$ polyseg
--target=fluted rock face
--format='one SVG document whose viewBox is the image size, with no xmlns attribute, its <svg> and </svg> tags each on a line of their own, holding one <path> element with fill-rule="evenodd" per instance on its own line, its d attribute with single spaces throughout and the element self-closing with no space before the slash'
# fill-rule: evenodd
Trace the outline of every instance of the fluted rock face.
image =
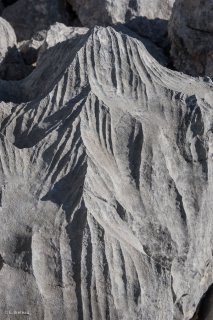
<svg viewBox="0 0 213 320">
<path fill-rule="evenodd" d="M 26 80 L 15 82 L 0 81 L 1 116 L 0 153 L 1 187 L 0 232 L 0 313 L 19 311 L 29 313 L 32 320 L 72 320 L 76 319 L 147 320 L 189 320 L 193 315 L 201 298 L 213 281 L 212 267 L 213 115 L 212 103 L 213 85 L 169 70 L 159 65 L 150 55 L 140 41 L 109 27 L 95 29 L 80 37 L 57 44 L 49 49 L 35 70 Z"/>
<path fill-rule="evenodd" d="M 126 22 L 136 17 L 141 16 L 151 19 L 159 18 L 164 19 L 169 19 L 174 1 L 175 0 L 130 0 L 117 1 L 109 0 L 111 1 L 101 0 L 67 0 L 72 6 L 77 13 L 80 20 L 83 25 L 91 27 L 97 24 L 100 25 L 109 25 L 107 24 L 122 22 L 120 23 Z"/>
<path fill-rule="evenodd" d="M 201 76 L 205 75 L 213 77 L 213 0 L 190 0 L 186 1 L 182 0 L 176 0 L 173 10 L 169 28 L 169 32 L 172 44 L 171 53 L 174 60 L 174 65 L 178 70 L 194 76 L 201 75 Z"/>
</svg>

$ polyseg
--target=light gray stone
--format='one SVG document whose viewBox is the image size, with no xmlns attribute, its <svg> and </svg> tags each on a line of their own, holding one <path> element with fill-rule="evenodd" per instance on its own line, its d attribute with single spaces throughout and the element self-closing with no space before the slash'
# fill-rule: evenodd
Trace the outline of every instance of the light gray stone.
<svg viewBox="0 0 213 320">
<path fill-rule="evenodd" d="M 192 318 L 202 297 L 213 282 L 212 233 L 213 221 L 212 217 L 213 155 L 213 84 L 210 79 L 195 78 L 167 69 L 159 64 L 148 52 L 141 41 L 126 34 L 126 29 L 120 30 L 97 27 L 89 33 L 77 38 L 75 42 L 67 40 L 50 47 L 45 58 L 28 78 L 18 82 L 0 81 L 0 122 L 0 177 L 1 181 L 0 222 L 0 314 L 17 311 L 28 312 L 32 320 L 71 320 L 75 319 L 112 320 L 188 320 Z"/>
<path fill-rule="evenodd" d="M 68 1 L 76 12 L 83 26 L 87 26 L 91 27 L 95 25 L 104 25 L 129 22 L 128 21 L 141 16 L 146 17 L 150 19 L 160 18 L 161 19 L 169 19 L 174 0 L 129 0 L 117 1 L 109 0 L 111 1 L 101 0 L 68 0 Z"/>
<path fill-rule="evenodd" d="M 169 26 L 169 33 L 172 45 L 171 52 L 174 62 L 175 67 L 179 70 L 191 75 L 196 76 L 200 75 L 201 76 L 207 75 L 213 77 L 213 0 L 190 0 L 186 1 L 182 0 L 176 0 Z"/>
<path fill-rule="evenodd" d="M 9 49 L 14 48 L 12 47 L 16 46 L 16 36 L 14 30 L 8 22 L 4 19 L 0 17 L 0 64 L 5 57 Z"/>
</svg>

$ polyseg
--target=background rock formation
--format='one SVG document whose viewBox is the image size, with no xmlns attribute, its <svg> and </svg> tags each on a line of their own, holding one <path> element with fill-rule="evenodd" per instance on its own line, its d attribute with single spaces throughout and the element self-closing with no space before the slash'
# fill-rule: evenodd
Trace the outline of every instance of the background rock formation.
<svg viewBox="0 0 213 320">
<path fill-rule="evenodd" d="M 144 0 L 129 0 L 117 1 L 95 0 L 68 0 L 69 2 L 77 13 L 81 23 L 85 26 L 91 27 L 97 24 L 100 25 L 104 25 L 127 22 L 132 19 L 136 17 L 141 16 L 151 19 L 159 18 L 168 20 L 170 16 L 174 0 L 150 0 L 152 1 Z"/>
<path fill-rule="evenodd" d="M 56 22 L 61 22 L 68 23 L 68 15 L 65 10 L 65 2 L 60 0 L 35 0 L 18 0 L 13 4 L 4 9 L 2 16 L 12 25 L 15 30 L 18 40 L 19 41 L 24 40 L 28 40 L 37 32 L 42 30 L 46 30 L 48 27 Z"/>
<path fill-rule="evenodd" d="M 201 298 L 213 282 L 212 265 L 212 245 L 213 113 L 212 109 L 213 83 L 193 78 L 165 68 L 152 58 L 140 40 L 127 34 L 126 29 L 105 28 L 97 27 L 84 35 L 50 46 L 41 59 L 36 69 L 24 80 L 17 82 L 0 81 L 1 116 L 0 153 L 1 186 L 0 235 L 0 313 L 16 310 L 29 311 L 31 320 L 111 319 L 190 320 L 196 311 Z"/>
<path fill-rule="evenodd" d="M 172 44 L 171 54 L 173 58 L 175 67 L 179 70 L 191 75 L 196 76 L 200 75 L 201 76 L 207 75 L 213 77 L 213 0 L 190 0 L 186 1 L 182 0 L 177 0 L 175 3 L 170 23 L 169 33 Z"/>
</svg>

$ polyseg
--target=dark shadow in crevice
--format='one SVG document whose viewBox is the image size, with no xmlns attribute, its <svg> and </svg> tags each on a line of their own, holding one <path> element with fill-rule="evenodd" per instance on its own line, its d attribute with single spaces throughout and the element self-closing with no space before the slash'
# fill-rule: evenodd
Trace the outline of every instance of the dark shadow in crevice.
<svg viewBox="0 0 213 320">
<path fill-rule="evenodd" d="M 160 19 L 161 18 L 150 19 L 149 18 L 140 16 L 133 19 L 129 21 L 125 24 L 123 25 L 125 26 L 136 33 L 140 36 L 151 41 L 154 44 L 160 49 L 161 49 L 163 54 L 167 57 L 168 61 L 168 63 L 167 67 L 171 69 L 175 69 L 174 68 L 170 54 L 171 44 L 168 35 L 168 20 Z"/>
<path fill-rule="evenodd" d="M 32 270 L 32 253 L 31 244 L 32 238 L 30 235 L 25 237 L 21 236 L 17 236 L 16 241 L 16 247 L 14 253 L 14 254 L 16 258 L 16 266 L 20 268 L 26 272 L 30 273 Z"/>
<path fill-rule="evenodd" d="M 212 320 L 213 318 L 213 284 L 212 284 L 205 293 L 202 297 L 195 313 L 191 320 Z"/>
<path fill-rule="evenodd" d="M 2 256 L 0 254 L 0 271 L 2 269 L 4 264 L 4 260 Z"/>
<path fill-rule="evenodd" d="M 69 17 L 69 25 L 72 26 L 79 27 L 83 27 L 76 12 L 71 5 L 71 4 L 66 1 L 65 7 Z"/>
<path fill-rule="evenodd" d="M 13 81 L 21 80 L 25 78 L 33 71 L 34 67 L 31 66 L 26 64 L 25 63 L 21 54 L 18 50 L 17 47 L 13 46 L 15 47 L 9 47 L 7 52 L 3 60 L 0 64 L 0 79 L 8 81 L 12 80 Z"/>
<path fill-rule="evenodd" d="M 167 41 L 168 35 L 168 21 L 163 19 L 157 18 L 153 19 L 149 19 L 145 17 L 140 16 L 133 19 L 126 23 L 125 26 L 127 27 L 131 30 L 135 32 L 139 35 L 143 37 L 145 37 L 149 39 L 156 44 L 161 47 L 163 47 L 168 44 L 164 42 Z"/>
<path fill-rule="evenodd" d="M 15 3 L 16 2 L 18 1 L 16 0 L 2 0 L 2 2 L 5 8 L 6 7 L 7 7 Z"/>
<path fill-rule="evenodd" d="M 78 320 L 83 320 L 83 310 L 81 286 L 81 278 L 82 278 L 81 274 L 82 270 L 81 271 L 82 265 L 81 266 L 82 255 L 83 237 L 85 228 L 86 226 L 87 214 L 87 210 L 85 206 L 84 201 L 82 201 L 80 208 L 76 211 L 73 218 L 72 223 L 68 224 L 66 228 L 67 233 L 69 237 L 73 264 L 73 277 L 76 285 L 75 288 L 77 300 L 78 316 Z"/>
</svg>

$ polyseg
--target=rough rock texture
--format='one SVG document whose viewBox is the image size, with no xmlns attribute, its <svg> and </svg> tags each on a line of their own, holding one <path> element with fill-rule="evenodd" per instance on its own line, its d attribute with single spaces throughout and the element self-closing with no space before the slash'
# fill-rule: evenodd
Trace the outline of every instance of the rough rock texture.
<svg viewBox="0 0 213 320">
<path fill-rule="evenodd" d="M 42 30 L 46 30 L 49 26 L 57 21 L 60 22 L 66 23 L 68 20 L 67 12 L 65 10 L 65 2 L 60 0 L 23 0 L 19 0 L 6 8 L 3 12 L 2 16 L 14 27 L 17 37 L 18 41 L 28 40 L 37 32 Z"/>
<path fill-rule="evenodd" d="M 48 50 L 53 47 L 57 44 L 69 39 L 70 48 L 73 41 L 73 46 L 75 46 L 76 40 L 85 35 L 89 30 L 88 28 L 78 27 L 68 27 L 61 23 L 57 23 L 50 27 L 50 29 L 46 33 L 45 37 L 42 41 L 42 45 L 40 44 L 38 51 L 37 63 L 40 63 L 41 57 L 43 60 L 43 55 L 45 54 L 47 60 L 49 59 L 49 55 Z M 169 59 L 164 53 L 162 49 L 157 46 L 151 41 L 144 37 L 140 37 L 137 33 L 132 32 L 128 29 L 125 29 L 125 25 L 117 28 L 118 29 L 124 30 L 128 33 L 133 37 L 135 37 L 141 41 L 142 41 L 146 48 L 149 52 L 158 62 L 164 66 L 167 66 L 169 63 Z M 33 40 L 29 43 L 35 47 L 38 43 Z M 42 61 L 41 63 L 46 64 Z"/>
<path fill-rule="evenodd" d="M 169 27 L 169 33 L 172 44 L 171 53 L 174 60 L 174 65 L 178 70 L 194 76 L 201 75 L 201 76 L 206 75 L 213 77 L 213 0 L 176 0 L 173 11 Z"/>
<path fill-rule="evenodd" d="M 82 37 L 77 38 L 75 42 L 68 40 L 58 44 L 48 50 L 49 58 L 39 65 L 27 79 L 17 82 L 0 81 L 0 133 L 0 176 L 1 180 L 0 223 L 0 313 L 26 312 L 25 318 L 33 320 L 104 320 L 188 320 L 192 318 L 202 297 L 213 282 L 212 235 L 213 140 L 213 83 L 194 78 L 166 69 L 150 56 L 141 41 L 110 27 L 97 28 Z"/>
<path fill-rule="evenodd" d="M 97 24 L 100 25 L 105 25 L 117 23 L 123 23 L 128 21 L 136 17 L 141 16 L 151 19 L 159 18 L 164 19 L 169 19 L 174 0 L 129 0 L 117 1 L 109 0 L 111 1 L 103 0 L 68 0 L 68 1 L 76 12 L 82 24 L 82 25 L 91 27 Z"/>
</svg>

